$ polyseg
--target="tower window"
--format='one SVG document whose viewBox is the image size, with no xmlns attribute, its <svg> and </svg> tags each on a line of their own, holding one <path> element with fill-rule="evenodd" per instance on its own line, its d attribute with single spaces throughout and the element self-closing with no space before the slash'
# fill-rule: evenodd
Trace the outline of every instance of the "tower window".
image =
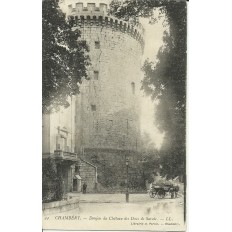
<svg viewBox="0 0 232 232">
<path fill-rule="evenodd" d="M 56 150 L 60 150 L 61 148 L 60 144 L 58 143 L 56 143 Z"/>
<path fill-rule="evenodd" d="M 133 81 L 131 84 L 132 92 L 132 94 L 135 94 L 135 83 Z"/>
<path fill-rule="evenodd" d="M 96 105 L 91 105 L 91 109 L 92 111 L 96 111 Z"/>
<path fill-rule="evenodd" d="M 95 41 L 95 49 L 100 49 L 100 41 Z"/>
<path fill-rule="evenodd" d="M 99 76 L 99 72 L 98 71 L 94 71 L 94 80 L 98 80 Z"/>
</svg>

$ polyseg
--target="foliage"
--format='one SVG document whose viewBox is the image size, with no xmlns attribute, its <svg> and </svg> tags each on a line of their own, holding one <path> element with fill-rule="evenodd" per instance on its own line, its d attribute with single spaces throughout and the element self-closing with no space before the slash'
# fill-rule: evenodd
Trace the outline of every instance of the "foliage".
<svg viewBox="0 0 232 232">
<path fill-rule="evenodd" d="M 96 154 L 92 154 L 89 161 L 98 167 L 98 182 L 101 183 L 102 186 L 106 188 L 111 188 L 117 185 L 118 183 L 119 174 L 117 174 L 118 172 L 118 170 L 116 166 L 112 166 L 109 160 L 103 160 Z"/>
<path fill-rule="evenodd" d="M 144 158 L 145 157 L 151 155 L 155 156 L 153 157 L 158 157 L 158 151 L 155 146 L 155 145 L 150 136 L 147 132 L 143 132 L 142 136 L 141 137 L 141 142 L 140 146 L 141 152 Z"/>
<path fill-rule="evenodd" d="M 186 13 L 186 1 L 145 0 L 138 1 L 136 0 L 129 0 L 121 1 L 115 0 L 111 5 L 111 13 L 120 18 L 125 20 L 134 19 L 140 16 L 143 17 L 150 17 L 152 22 L 156 22 L 158 18 L 154 18 L 154 9 L 158 9 L 159 15 L 158 19 L 163 15 L 165 15 L 165 21 L 168 27 L 163 36 L 163 45 L 160 49 L 156 57 L 157 63 L 155 64 L 147 60 L 144 64 L 143 69 L 145 76 L 142 82 L 142 88 L 145 92 L 148 95 L 159 103 L 155 111 L 156 124 L 160 131 L 165 133 L 164 143 L 160 154 L 163 167 L 162 172 L 166 174 L 171 178 L 177 175 L 181 175 L 185 173 L 186 127 L 186 65 L 187 59 L 186 22 L 187 18 Z"/>
<path fill-rule="evenodd" d="M 102 167 L 103 169 L 100 176 L 99 177 L 99 182 L 103 184 L 101 185 L 104 187 L 113 187 L 117 185 L 118 183 L 118 179 L 117 172 L 116 168 L 108 166 L 109 165 L 104 165 L 106 166 Z"/>
<path fill-rule="evenodd" d="M 126 186 L 125 179 L 126 181 L 126 157 L 130 158 L 129 159 L 129 170 L 128 168 L 129 176 L 128 174 L 129 182 L 128 180 L 130 190 L 137 191 L 141 191 L 146 190 L 146 181 L 151 182 L 153 181 L 154 175 L 159 169 L 159 159 L 158 152 L 155 148 L 154 144 L 151 140 L 149 134 L 145 133 L 144 134 L 141 141 L 141 152 L 137 153 L 130 153 L 125 152 L 125 153 L 118 156 L 113 160 L 104 158 L 100 155 L 94 154 L 90 154 L 89 161 L 98 167 L 98 181 L 104 188 L 113 190 L 113 188 L 122 190 L 125 190 Z"/>
<path fill-rule="evenodd" d="M 59 171 L 59 168 L 56 163 L 54 159 L 49 158 L 47 159 L 43 159 L 42 168 L 42 196 L 43 202 L 46 202 L 60 200 L 62 199 L 63 195 L 62 181 L 63 181 Z"/>
<path fill-rule="evenodd" d="M 150 135 L 148 133 L 144 132 L 141 138 L 141 157 L 139 161 L 138 160 L 137 168 L 139 175 L 140 180 L 141 178 L 142 185 L 145 190 L 146 186 L 146 181 L 150 182 L 149 183 L 153 182 L 155 176 L 157 172 L 159 172 L 160 161 L 159 152 L 155 147 L 155 145 L 151 139 Z"/>
<path fill-rule="evenodd" d="M 178 186 L 181 193 L 183 193 L 184 188 L 183 183 L 181 183 L 178 177 L 177 177 L 173 179 L 167 179 L 167 176 L 164 176 L 164 177 L 158 174 L 159 175 L 156 175 L 153 182 L 152 183 L 153 186 L 162 186 L 167 185 Z"/>
<path fill-rule="evenodd" d="M 58 5 L 58 0 L 44 0 L 42 3 L 42 79 L 43 83 L 42 96 L 42 109 L 43 113 L 50 113 L 51 111 L 58 110 L 60 106 L 69 107 L 68 97 L 77 94 L 79 90 L 79 84 L 81 83 L 81 79 L 87 76 L 86 68 L 89 63 L 89 60 L 87 54 L 88 48 L 85 42 L 77 40 L 80 36 L 80 31 L 76 29 L 74 31 L 73 26 L 74 20 L 71 18 L 66 20 L 65 15 L 60 9 Z"/>
</svg>

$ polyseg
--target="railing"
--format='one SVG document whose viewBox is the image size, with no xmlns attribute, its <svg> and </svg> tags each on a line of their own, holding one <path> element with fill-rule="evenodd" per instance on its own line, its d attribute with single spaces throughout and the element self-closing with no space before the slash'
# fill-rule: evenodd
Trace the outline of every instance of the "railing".
<svg viewBox="0 0 232 232">
<path fill-rule="evenodd" d="M 73 161 L 77 160 L 77 155 L 76 153 L 68 152 L 60 150 L 55 150 L 54 153 L 54 158 L 68 160 L 75 160 Z"/>
</svg>

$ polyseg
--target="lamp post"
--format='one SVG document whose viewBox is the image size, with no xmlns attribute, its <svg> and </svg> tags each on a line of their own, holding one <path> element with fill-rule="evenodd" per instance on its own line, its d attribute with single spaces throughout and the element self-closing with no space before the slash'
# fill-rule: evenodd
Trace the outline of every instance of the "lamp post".
<svg viewBox="0 0 232 232">
<path fill-rule="evenodd" d="M 127 179 L 126 178 L 127 182 L 126 193 L 126 202 L 129 202 L 129 187 L 128 183 L 129 185 L 128 180 L 128 174 L 129 160 L 130 159 L 126 158 L 126 165 Z"/>
</svg>

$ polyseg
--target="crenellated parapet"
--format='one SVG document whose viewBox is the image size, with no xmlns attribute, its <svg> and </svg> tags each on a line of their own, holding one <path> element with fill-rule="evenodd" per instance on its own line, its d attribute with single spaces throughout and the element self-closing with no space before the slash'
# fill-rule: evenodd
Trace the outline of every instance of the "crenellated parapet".
<svg viewBox="0 0 232 232">
<path fill-rule="evenodd" d="M 117 30 L 123 32 L 121 33 L 126 33 L 131 36 L 137 40 L 141 43 L 142 47 L 144 46 L 144 41 L 143 36 L 144 32 L 142 28 L 138 25 L 139 26 L 134 26 L 124 21 L 119 20 L 116 18 L 103 16 L 89 15 L 84 15 L 74 16 L 72 15 L 68 17 L 73 17 L 75 21 L 75 22 L 74 26 L 81 27 L 87 27 L 92 26 L 90 27 L 98 26 L 103 27 L 110 28 L 113 30 Z"/>
<path fill-rule="evenodd" d="M 88 3 L 86 6 L 82 3 L 77 3 L 75 4 L 70 4 L 65 6 L 65 10 L 68 15 L 74 15 L 79 14 L 81 13 L 82 15 L 95 14 L 96 16 L 103 15 L 107 15 L 108 13 L 108 5 L 103 3 L 101 3 L 98 5 L 97 5 L 94 3 Z"/>
<path fill-rule="evenodd" d="M 102 8 L 103 5 L 105 6 L 103 8 L 108 7 L 108 6 L 110 2 L 110 0 L 60 0 L 59 3 L 61 5 L 65 7 L 66 7 L 70 8 L 68 7 L 76 8 L 76 6 L 80 6 L 82 5 L 85 10 L 87 10 L 86 8 L 90 9 L 91 8 L 92 8 L 94 4 L 96 8 Z"/>
<path fill-rule="evenodd" d="M 96 3 L 89 3 L 89 0 L 63 0 L 60 4 L 61 9 L 65 12 L 68 17 L 73 17 L 75 22 L 74 26 L 79 27 L 92 27 L 96 26 L 110 28 L 113 30 L 117 30 L 123 32 L 121 33 L 126 33 L 134 38 L 139 41 L 142 47 L 144 47 L 144 29 L 140 23 L 134 25 L 130 23 L 108 15 L 108 7 L 107 0 L 102 0 Z"/>
</svg>

